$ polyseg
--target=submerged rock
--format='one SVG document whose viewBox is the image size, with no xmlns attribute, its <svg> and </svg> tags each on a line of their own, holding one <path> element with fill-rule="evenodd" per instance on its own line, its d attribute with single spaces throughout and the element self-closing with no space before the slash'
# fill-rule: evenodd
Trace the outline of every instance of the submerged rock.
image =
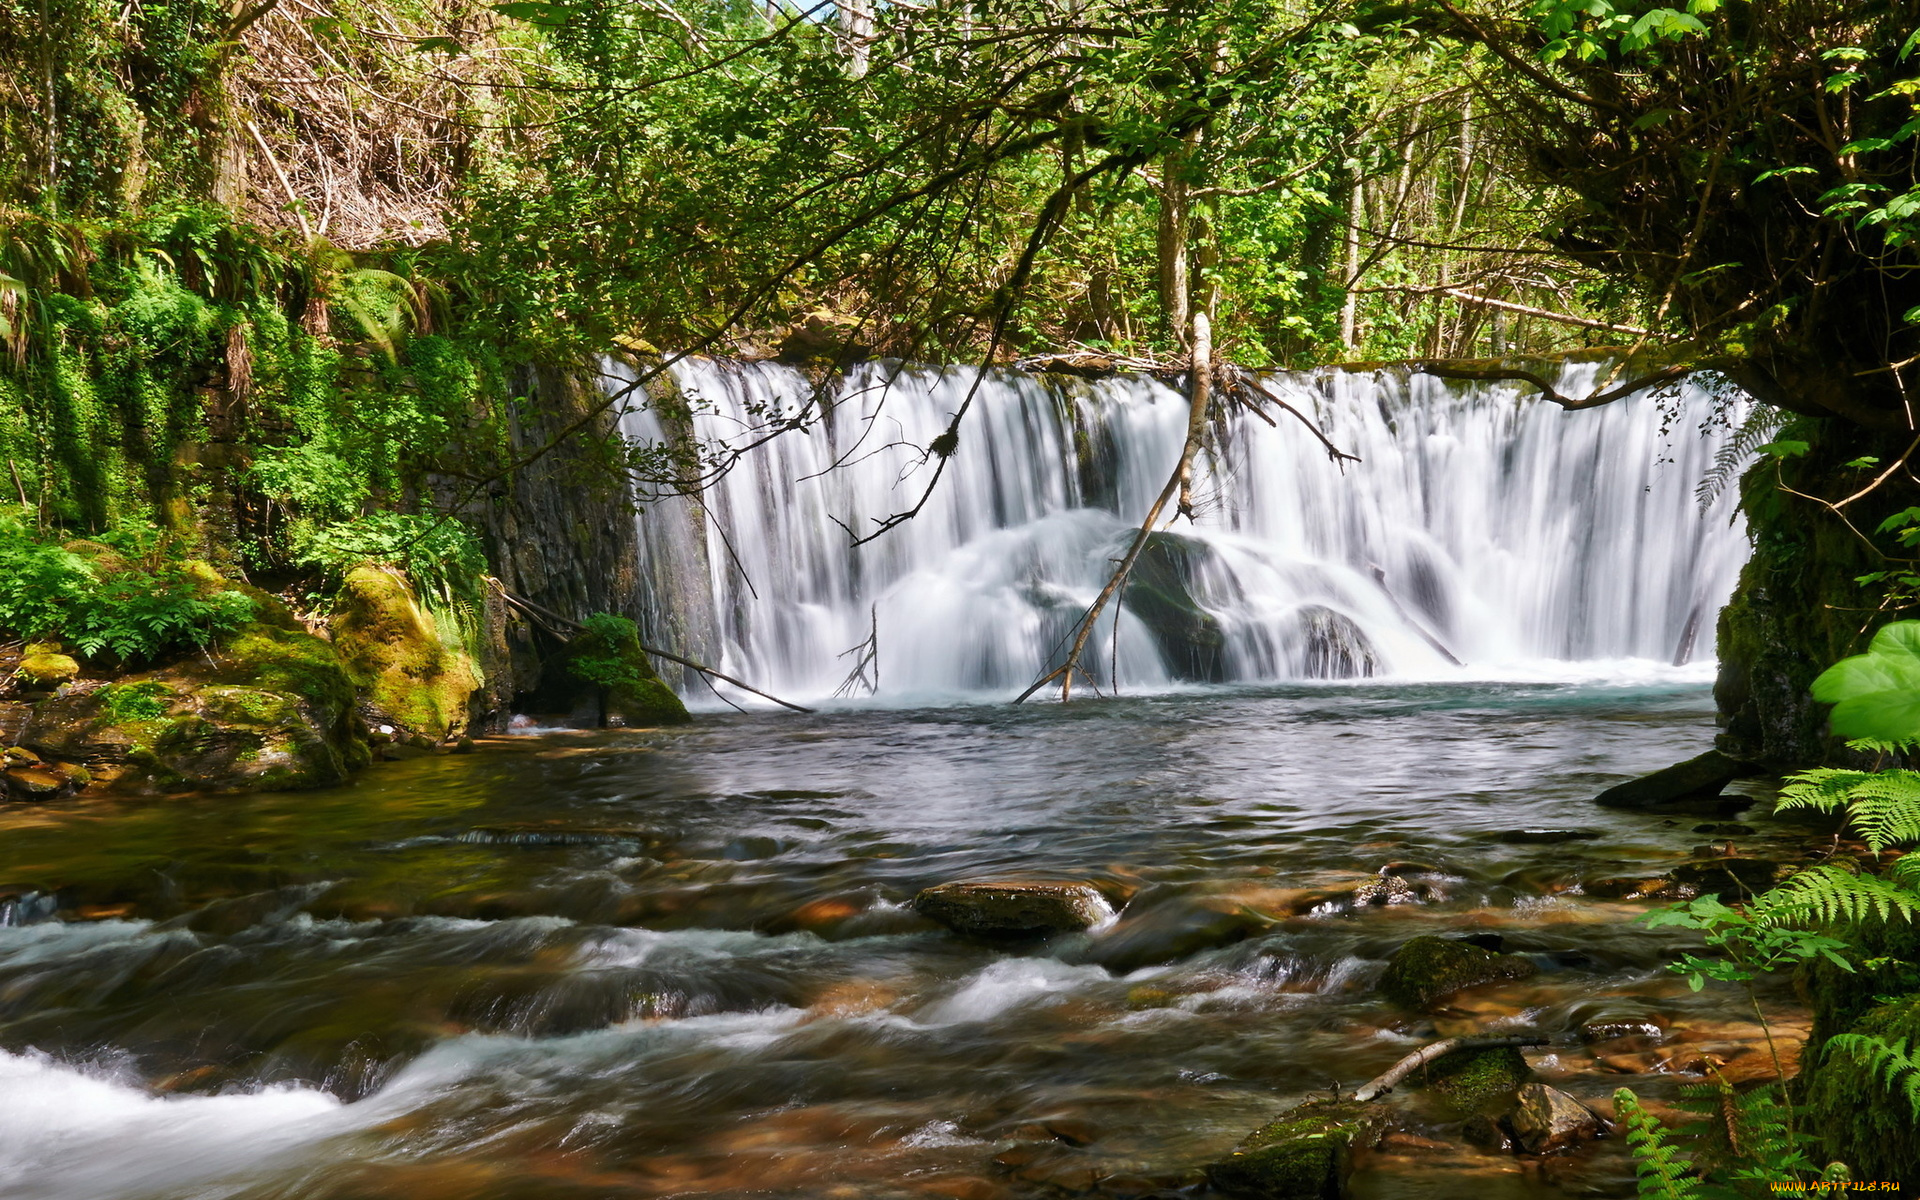
<svg viewBox="0 0 1920 1200">
<path fill-rule="evenodd" d="M 1507 830 L 1497 835 L 1496 840 L 1505 844 L 1528 845 L 1550 845 L 1576 841 L 1597 839 L 1602 835 L 1596 831 L 1585 830 L 1536 829 Z"/>
<path fill-rule="evenodd" d="M 1528 1083 L 1519 1089 L 1516 1108 L 1508 1120 L 1519 1148 L 1528 1154 L 1551 1154 L 1567 1151 L 1582 1143 L 1602 1136 L 1611 1128 L 1607 1121 L 1571 1095 L 1542 1083 Z"/>
<path fill-rule="evenodd" d="M 1424 934 L 1404 944 L 1392 956 L 1378 986 L 1393 1003 L 1414 1010 L 1429 1010 L 1459 991 L 1495 981 L 1524 978 L 1536 973 L 1532 962 L 1515 955 L 1499 954 L 1461 941 Z"/>
<path fill-rule="evenodd" d="M 1791 872 L 1791 868 L 1772 860 L 1726 856 L 1719 856 L 1687 862 L 1673 869 L 1667 877 L 1679 889 L 1695 894 L 1714 894 L 1725 900 L 1749 899 L 1769 889 Z"/>
<path fill-rule="evenodd" d="M 1082 882 L 1035 881 L 952 882 L 922 890 L 912 901 L 914 909 L 960 933 L 988 936 L 1014 936 L 1085 930 L 1110 918 L 1114 910 L 1096 886 Z"/>
<path fill-rule="evenodd" d="M 1369 1149 L 1388 1124 L 1388 1109 L 1383 1103 L 1323 1100 L 1301 1104 L 1248 1136 L 1228 1157 L 1206 1166 L 1208 1181 L 1216 1188 L 1231 1195 L 1268 1200 L 1339 1200 L 1357 1155 Z"/>
<path fill-rule="evenodd" d="M 1705 804 L 1731 806 L 1751 804 L 1751 800 L 1741 796 L 1721 796 L 1725 786 L 1737 779 L 1749 778 L 1762 773 L 1761 769 L 1715 749 L 1654 773 L 1608 788 L 1595 798 L 1596 803 L 1609 807 L 1640 810 L 1661 810 Z"/>
<path fill-rule="evenodd" d="M 1191 896 L 1178 894 L 1168 897 L 1139 896 L 1131 902 L 1121 920 L 1096 940 L 1088 952 L 1088 959 L 1113 971 L 1123 973 L 1147 966 L 1175 961 L 1210 948 L 1233 944 L 1269 927 L 1273 922 L 1229 896 Z"/>
</svg>

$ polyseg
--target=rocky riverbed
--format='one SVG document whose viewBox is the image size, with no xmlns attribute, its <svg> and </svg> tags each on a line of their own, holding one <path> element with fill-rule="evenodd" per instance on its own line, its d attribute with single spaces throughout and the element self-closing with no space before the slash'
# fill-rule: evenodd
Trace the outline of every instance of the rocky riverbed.
<svg viewBox="0 0 1920 1200">
<path fill-rule="evenodd" d="M 1350 1193 L 1360 1197 L 1631 1195 L 1631 1168 L 1610 1129 L 1612 1090 L 1629 1085 L 1665 1113 L 1686 1081 L 1762 1079 L 1791 1064 L 1806 1022 L 1788 990 L 1761 993 L 1773 1045 L 1741 995 L 1688 986 L 1664 967 L 1688 942 L 1635 921 L 1664 897 L 1722 885 L 1713 864 L 1774 862 L 1804 851 L 1811 832 L 1754 806 L 1731 816 L 1627 811 L 1591 803 L 1611 783 L 1694 755 L 1711 737 L 1710 700 L 1699 686 L 1462 685 L 1258 690 L 1027 709 L 988 707 L 705 718 L 692 728 L 480 740 L 474 753 L 379 764 L 342 788 L 302 793 L 59 798 L 0 811 L 0 1103 L 26 1120 L 0 1139 L 0 1171 L 32 1198 L 258 1198 L 715 1196 L 884 1197 L 1198 1196 L 1245 1186 L 1220 1167 L 1283 1114 L 1317 1113 L 1418 1048 L 1447 1037 L 1520 1036 L 1540 1043 L 1422 1069 L 1385 1094 L 1352 1139 Z"/>
</svg>

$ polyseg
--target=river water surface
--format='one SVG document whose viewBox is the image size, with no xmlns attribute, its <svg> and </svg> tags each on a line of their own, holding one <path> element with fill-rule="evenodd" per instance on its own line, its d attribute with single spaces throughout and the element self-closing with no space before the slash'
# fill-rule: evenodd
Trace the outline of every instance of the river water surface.
<svg viewBox="0 0 1920 1200">
<path fill-rule="evenodd" d="M 1555 1041 L 1529 1056 L 1542 1076 L 1596 1101 L 1623 1084 L 1671 1098 L 1673 1062 L 1691 1047 L 1737 1063 L 1759 1053 L 1745 1000 L 1710 988 L 1697 995 L 1662 967 L 1684 942 L 1633 923 L 1647 905 L 1597 898 L 1582 883 L 1664 870 L 1705 839 L 1691 819 L 1615 813 L 1590 804 L 1607 783 L 1700 752 L 1711 738 L 1711 698 L 1699 682 L 1272 686 L 1057 705 L 706 716 L 686 730 L 551 734 L 487 742 L 475 753 L 377 765 L 347 787 L 312 794 L 75 801 L 0 817 L 0 1197 L 22 1200 L 497 1200 L 604 1197 L 990 1197 L 1200 1195 L 1195 1170 L 1282 1108 L 1335 1083 L 1350 1089 L 1433 1036 L 1486 1029 L 1536 1030 Z M 1408 1099 L 1407 1128 L 1435 1143 L 1377 1155 L 1354 1181 L 1361 1197 L 1630 1195 L 1630 1173 L 1616 1141 L 1542 1164 L 1477 1151 Z M 1093 880 L 1122 911 L 1111 928 L 1017 945 L 968 941 L 918 918 L 906 904 L 919 888 L 951 880 L 1012 876 Z M 1496 931 L 1541 969 L 1535 979 L 1465 996 L 1436 1018 L 1396 1013 L 1370 987 L 1394 947 L 1417 932 Z M 1395 861 L 1421 902 L 1352 909 L 1344 891 Z M 1581 1027 L 1600 1019 L 1652 1023 L 1658 1035 L 1592 1045 Z M 1751 853 L 1793 834 L 1749 813 Z"/>
</svg>

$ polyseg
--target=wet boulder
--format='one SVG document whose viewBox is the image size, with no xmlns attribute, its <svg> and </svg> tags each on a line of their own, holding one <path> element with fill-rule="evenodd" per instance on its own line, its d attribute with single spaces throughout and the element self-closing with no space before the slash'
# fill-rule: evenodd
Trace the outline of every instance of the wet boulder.
<svg viewBox="0 0 1920 1200">
<path fill-rule="evenodd" d="M 1088 952 L 1089 960 L 1121 974 L 1147 966 L 1179 960 L 1201 951 L 1241 941 L 1269 927 L 1273 922 L 1229 896 L 1192 896 L 1178 893 L 1166 896 L 1140 895 L 1133 898 L 1121 920 L 1095 940 Z"/>
<path fill-rule="evenodd" d="M 16 670 L 17 680 L 29 690 L 42 691 L 54 690 L 78 677 L 80 670 L 79 664 L 73 657 L 61 652 L 62 647 L 58 643 L 29 645 Z"/>
<path fill-rule="evenodd" d="M 1532 1070 L 1519 1048 L 1511 1046 L 1483 1047 L 1459 1049 L 1432 1062 L 1415 1078 L 1441 1099 L 1444 1106 L 1460 1114 L 1472 1114 L 1495 1101 L 1508 1101 L 1533 1078 Z"/>
<path fill-rule="evenodd" d="M 1297 612 L 1303 647 L 1301 669 L 1306 678 L 1343 679 L 1372 677 L 1380 671 L 1379 657 L 1367 635 L 1351 617 L 1321 605 L 1306 605 Z"/>
<path fill-rule="evenodd" d="M 1248 1136 L 1227 1157 L 1206 1166 L 1207 1178 L 1214 1188 L 1231 1195 L 1264 1200 L 1338 1200 L 1358 1155 L 1370 1149 L 1389 1124 L 1387 1105 L 1379 1102 L 1323 1100 L 1301 1104 Z"/>
<path fill-rule="evenodd" d="M 1174 678 L 1194 682 L 1223 682 L 1226 678 L 1226 635 L 1219 619 L 1200 605 L 1195 595 L 1198 578 L 1212 563 L 1213 550 L 1201 540 L 1167 532 L 1151 533 L 1136 560 L 1123 591 L 1123 606 L 1143 623 L 1154 640 L 1167 669 Z"/>
<path fill-rule="evenodd" d="M 1542 1083 L 1534 1082 L 1519 1088 L 1517 1104 L 1508 1121 L 1519 1149 L 1529 1154 L 1544 1155 L 1568 1151 L 1580 1144 L 1605 1135 L 1610 1127 L 1606 1120 L 1571 1095 Z"/>
<path fill-rule="evenodd" d="M 403 574 L 385 568 L 364 565 L 347 572 L 327 625 L 332 641 L 355 684 L 363 694 L 370 723 L 393 725 L 436 743 L 463 734 L 470 728 L 474 697 L 484 682 L 478 663 L 450 622 L 436 618 L 421 602 Z"/>
<path fill-rule="evenodd" d="M 1036 880 L 1003 880 L 999 881 L 955 882 L 924 889 L 911 902 L 916 911 L 960 933 L 981 936 L 1029 936 L 1057 932 L 1082 931 L 1111 919 L 1114 910 L 1099 889 L 1089 883 Z"/>
<path fill-rule="evenodd" d="M 1529 977 L 1536 971 L 1532 963 L 1523 957 L 1498 953 L 1454 939 L 1423 935 L 1404 943 L 1392 956 L 1378 986 L 1393 1003 L 1418 1011 L 1430 1010 L 1460 991 L 1487 983 Z"/>
<path fill-rule="evenodd" d="M 1715 749 L 1654 773 L 1607 788 L 1594 799 L 1601 806 L 1623 809 L 1661 811 L 1702 806 L 1725 807 L 1744 806 L 1752 802 L 1746 797 L 1721 795 L 1726 785 L 1736 780 L 1761 774 L 1761 769 Z"/>
</svg>

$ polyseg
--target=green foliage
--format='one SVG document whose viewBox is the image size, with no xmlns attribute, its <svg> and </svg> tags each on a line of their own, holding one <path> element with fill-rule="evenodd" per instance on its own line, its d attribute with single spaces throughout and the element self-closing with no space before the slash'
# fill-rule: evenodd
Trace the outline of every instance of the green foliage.
<svg viewBox="0 0 1920 1200">
<path fill-rule="evenodd" d="M 1865 1034 L 1840 1034 L 1828 1039 L 1825 1049 L 1826 1054 L 1845 1056 L 1864 1069 L 1881 1085 L 1905 1098 L 1914 1113 L 1916 1121 L 1920 1121 L 1920 1042 L 1910 1046 L 1907 1038 L 1888 1040 Z"/>
<path fill-rule="evenodd" d="M 630 643 L 637 643 L 638 628 L 631 619 L 605 613 L 594 613 L 582 623 L 582 633 L 577 643 L 585 647 L 584 651 L 575 653 L 569 661 L 569 669 L 582 680 L 612 690 L 641 688 L 647 680 L 621 648 Z"/>
<path fill-rule="evenodd" d="M 477 601 L 480 576 L 485 572 L 485 558 L 474 535 L 457 521 L 391 512 L 378 512 L 333 525 L 304 525 L 295 530 L 293 551 L 296 561 L 317 569 L 335 583 L 353 568 L 364 565 L 390 566 L 406 574 L 417 593 L 431 604 L 447 608 Z"/>
<path fill-rule="evenodd" d="M 1699 1184 L 1689 1173 L 1687 1161 L 1669 1139 L 1665 1129 L 1639 1104 L 1637 1096 L 1628 1088 L 1619 1088 L 1614 1095 L 1616 1112 L 1626 1128 L 1626 1137 L 1634 1157 L 1638 1194 L 1641 1200 L 1693 1200 L 1700 1195 Z"/>
<path fill-rule="evenodd" d="M 172 691 L 164 685 L 150 680 L 127 684 L 110 684 L 100 690 L 105 711 L 114 721 L 119 722 L 159 719 L 167 715 Z"/>
<path fill-rule="evenodd" d="M 1668 968 L 1687 977 L 1692 988 L 1698 992 L 1707 980 L 1749 985 L 1761 975 L 1821 958 L 1851 972 L 1852 964 L 1838 953 L 1848 945 L 1844 940 L 1796 927 L 1781 919 L 1788 912 L 1800 912 L 1802 907 L 1770 907 L 1777 888 L 1751 906 L 1729 907 L 1713 896 L 1704 896 L 1651 912 L 1641 919 L 1649 927 L 1672 926 L 1700 931 L 1710 948 L 1719 952 L 1716 956 L 1684 955 Z"/>
<path fill-rule="evenodd" d="M 55 639 L 75 645 L 87 656 L 105 656 L 124 662 L 148 661 L 176 651 L 204 646 L 252 619 L 255 602 L 238 592 L 212 586 L 182 563 L 163 559 L 146 563 L 91 561 L 53 541 L 43 540 L 17 515 L 0 514 L 0 628 L 21 637 Z"/>
<path fill-rule="evenodd" d="M 1880 628 L 1866 653 L 1841 660 L 1813 681 L 1813 698 L 1835 706 L 1830 719 L 1834 732 L 1842 737 L 1892 746 L 1904 746 L 1920 741 L 1920 621 L 1896 621 Z"/>
</svg>

